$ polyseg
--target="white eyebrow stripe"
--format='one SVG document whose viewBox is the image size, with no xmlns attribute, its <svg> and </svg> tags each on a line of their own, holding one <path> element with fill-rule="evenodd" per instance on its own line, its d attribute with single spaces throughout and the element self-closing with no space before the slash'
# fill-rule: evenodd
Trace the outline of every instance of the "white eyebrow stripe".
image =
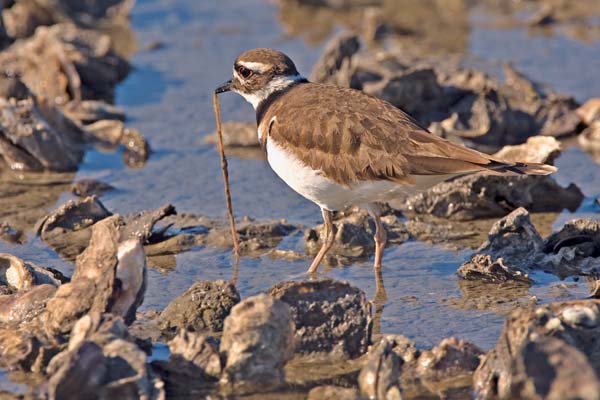
<svg viewBox="0 0 600 400">
<path fill-rule="evenodd" d="M 269 70 L 269 66 L 266 64 L 258 62 L 240 61 L 238 61 L 238 64 L 252 71 L 253 71 L 261 73 L 265 72 Z"/>
</svg>

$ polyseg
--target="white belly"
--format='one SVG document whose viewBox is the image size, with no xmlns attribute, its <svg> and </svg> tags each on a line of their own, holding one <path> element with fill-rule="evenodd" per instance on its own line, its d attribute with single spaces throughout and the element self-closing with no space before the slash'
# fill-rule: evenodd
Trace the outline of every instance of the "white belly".
<svg viewBox="0 0 600 400">
<path fill-rule="evenodd" d="M 341 185 L 323 176 L 321 172 L 311 169 L 283 148 L 272 141 L 267 140 L 267 158 L 270 165 L 276 174 L 298 193 L 323 208 L 331 211 L 340 210 L 352 205 L 365 205 L 373 202 L 390 200 L 407 189 L 395 183 L 388 181 L 364 181 L 348 186 Z"/>
</svg>

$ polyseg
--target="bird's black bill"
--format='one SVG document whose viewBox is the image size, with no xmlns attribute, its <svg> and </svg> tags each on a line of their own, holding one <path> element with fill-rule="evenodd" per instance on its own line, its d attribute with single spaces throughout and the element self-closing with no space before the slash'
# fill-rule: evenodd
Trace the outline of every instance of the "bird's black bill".
<svg viewBox="0 0 600 400">
<path fill-rule="evenodd" d="M 225 83 L 221 85 L 215 89 L 215 93 L 218 94 L 230 91 L 231 90 L 232 80 L 230 80 Z"/>
</svg>

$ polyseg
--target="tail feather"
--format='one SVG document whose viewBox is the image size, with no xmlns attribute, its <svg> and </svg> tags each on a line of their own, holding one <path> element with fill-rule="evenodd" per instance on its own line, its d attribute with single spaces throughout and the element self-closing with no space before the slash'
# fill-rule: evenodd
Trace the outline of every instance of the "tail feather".
<svg viewBox="0 0 600 400">
<path fill-rule="evenodd" d="M 496 165 L 492 165 L 488 167 L 491 172 L 496 174 L 503 175 L 548 175 L 558 171 L 558 169 L 554 166 L 541 163 L 522 163 L 519 162 L 515 163 L 497 163 Z"/>
</svg>

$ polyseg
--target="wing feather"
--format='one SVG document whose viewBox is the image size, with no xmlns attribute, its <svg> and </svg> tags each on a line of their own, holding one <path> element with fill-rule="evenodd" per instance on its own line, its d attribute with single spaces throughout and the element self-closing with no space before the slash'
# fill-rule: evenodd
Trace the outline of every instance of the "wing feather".
<svg viewBox="0 0 600 400">
<path fill-rule="evenodd" d="M 268 140 L 274 140 L 315 169 L 339 183 L 346 185 L 363 180 L 388 180 L 404 184 L 413 184 L 415 175 L 437 175 L 460 174 L 489 170 L 496 174 L 513 174 L 528 173 L 545 174 L 553 172 L 554 168 L 540 164 L 529 164 L 504 162 L 482 153 L 451 142 L 430 133 L 408 114 L 386 102 L 356 90 L 312 83 L 304 83 L 294 87 L 271 103 L 261 120 L 276 121 L 263 128 L 259 120 L 259 129 L 267 129 Z M 308 121 L 300 126 L 299 121 Z"/>
</svg>

